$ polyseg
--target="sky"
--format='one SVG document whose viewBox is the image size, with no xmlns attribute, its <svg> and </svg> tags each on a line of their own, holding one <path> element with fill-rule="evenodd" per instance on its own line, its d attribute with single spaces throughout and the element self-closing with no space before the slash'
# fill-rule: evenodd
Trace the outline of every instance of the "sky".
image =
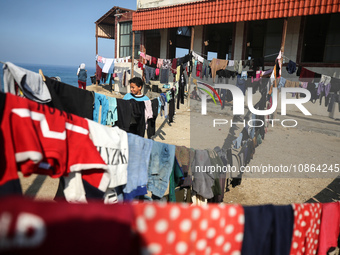
<svg viewBox="0 0 340 255">
<path fill-rule="evenodd" d="M 136 10 L 136 0 L 115 1 L 111 0 L 60 0 L 56 1 L 46 0 L 0 0 L 0 61 L 5 62 L 11 62 L 15 64 L 32 64 L 70 66 L 78 66 L 83 62 L 89 67 L 95 67 L 96 44 L 95 31 L 95 22 L 114 6 Z M 114 58 L 114 40 L 98 38 L 98 55 L 108 58 Z"/>
</svg>

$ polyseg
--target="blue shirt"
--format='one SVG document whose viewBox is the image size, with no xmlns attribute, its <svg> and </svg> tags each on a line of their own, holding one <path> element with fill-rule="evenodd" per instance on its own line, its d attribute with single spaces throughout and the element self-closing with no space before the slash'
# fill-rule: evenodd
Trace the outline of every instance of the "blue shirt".
<svg viewBox="0 0 340 255">
<path fill-rule="evenodd" d="M 148 97 L 144 95 L 142 96 L 138 96 L 134 95 L 131 93 L 127 93 L 123 98 L 124 100 L 128 100 L 133 99 L 137 101 L 145 101 L 150 99 Z"/>
</svg>

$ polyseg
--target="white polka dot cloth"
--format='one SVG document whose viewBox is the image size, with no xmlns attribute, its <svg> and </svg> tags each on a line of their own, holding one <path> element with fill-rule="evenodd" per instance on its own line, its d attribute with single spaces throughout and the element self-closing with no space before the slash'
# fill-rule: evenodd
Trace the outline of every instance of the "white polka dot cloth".
<svg viewBox="0 0 340 255">
<path fill-rule="evenodd" d="M 134 204 L 134 208 L 136 215 L 136 223 L 137 231 L 141 238 L 144 254 L 227 254 L 234 255 L 241 254 L 244 226 L 244 211 L 242 206 L 238 205 L 219 205 L 213 204 L 206 206 L 190 206 L 186 204 L 172 203 L 174 204 L 149 203 Z"/>
<path fill-rule="evenodd" d="M 322 208 L 319 203 L 313 203 L 311 204 L 293 204 L 294 216 L 294 224 L 292 241 L 290 254 L 295 255 L 304 254 L 309 255 L 317 254 L 318 244 L 320 229 L 321 216 Z"/>
</svg>

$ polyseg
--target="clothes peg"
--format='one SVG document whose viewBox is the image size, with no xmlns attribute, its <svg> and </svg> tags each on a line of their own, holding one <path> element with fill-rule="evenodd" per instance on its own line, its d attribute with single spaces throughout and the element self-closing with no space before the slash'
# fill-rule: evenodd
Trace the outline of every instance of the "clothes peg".
<svg viewBox="0 0 340 255">
<path fill-rule="evenodd" d="M 42 70 L 40 69 L 39 68 L 39 73 L 42 77 L 44 82 L 46 81 L 46 79 L 44 75 Z"/>
</svg>

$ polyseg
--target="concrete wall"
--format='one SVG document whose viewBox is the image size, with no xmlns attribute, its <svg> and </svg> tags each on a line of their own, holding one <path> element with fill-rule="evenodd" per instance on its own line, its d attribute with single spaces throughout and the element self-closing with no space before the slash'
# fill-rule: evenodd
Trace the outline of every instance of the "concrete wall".
<svg viewBox="0 0 340 255">
<path fill-rule="evenodd" d="M 203 26 L 196 26 L 194 32 L 194 44 L 193 48 L 195 52 L 200 53 L 201 53 L 202 49 L 203 39 Z"/>
<path fill-rule="evenodd" d="M 160 47 L 160 58 L 165 59 L 166 59 L 167 52 L 167 48 L 169 44 L 168 43 L 168 38 L 167 33 L 168 35 L 168 29 L 163 29 L 161 30 L 160 31 L 161 38 Z"/>
<path fill-rule="evenodd" d="M 235 40 L 234 57 L 234 59 L 242 59 L 242 53 L 243 43 L 244 25 L 246 23 L 242 22 L 238 22 L 237 24 L 236 22 Z"/>
<path fill-rule="evenodd" d="M 294 62 L 296 62 L 296 58 L 298 49 L 298 45 L 299 35 L 300 29 L 301 17 L 291 17 L 293 18 L 288 18 L 287 25 L 286 41 L 285 42 L 284 55 Z"/>
</svg>

